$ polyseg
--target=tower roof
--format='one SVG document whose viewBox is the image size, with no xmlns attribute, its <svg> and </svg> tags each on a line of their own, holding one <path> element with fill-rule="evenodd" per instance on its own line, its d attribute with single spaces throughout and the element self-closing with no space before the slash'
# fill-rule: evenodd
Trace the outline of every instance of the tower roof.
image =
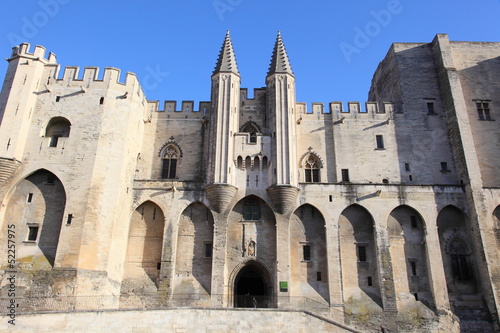
<svg viewBox="0 0 500 333">
<path fill-rule="evenodd" d="M 222 72 L 228 72 L 233 73 L 239 75 L 239 71 L 238 70 L 235 56 L 232 44 L 230 37 L 229 30 L 228 30 L 225 37 L 215 68 L 212 74 L 216 74 Z"/>
<path fill-rule="evenodd" d="M 273 51 L 271 62 L 268 72 L 268 76 L 277 73 L 285 73 L 293 75 L 293 73 L 283 41 L 280 33 L 278 30 L 278 34 Z"/>
</svg>

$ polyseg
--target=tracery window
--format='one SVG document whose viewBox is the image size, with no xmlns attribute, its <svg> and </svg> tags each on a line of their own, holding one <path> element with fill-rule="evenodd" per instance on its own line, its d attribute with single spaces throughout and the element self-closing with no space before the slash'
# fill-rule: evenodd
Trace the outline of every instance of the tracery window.
<svg viewBox="0 0 500 333">
<path fill-rule="evenodd" d="M 320 182 L 319 164 L 317 160 L 313 155 L 309 155 L 309 157 L 307 158 L 304 166 L 305 170 L 305 181 L 308 182 Z"/>
<path fill-rule="evenodd" d="M 470 250 L 467 244 L 461 238 L 455 237 L 448 246 L 448 252 L 450 256 L 451 263 L 451 267 L 453 278 L 459 280 L 472 280 L 472 275 L 470 259 Z"/>
<path fill-rule="evenodd" d="M 162 162 L 162 175 L 161 177 L 165 179 L 175 179 L 176 177 L 177 161 L 178 163 L 179 154 L 177 150 L 174 145 L 168 145 L 164 151 Z"/>
</svg>

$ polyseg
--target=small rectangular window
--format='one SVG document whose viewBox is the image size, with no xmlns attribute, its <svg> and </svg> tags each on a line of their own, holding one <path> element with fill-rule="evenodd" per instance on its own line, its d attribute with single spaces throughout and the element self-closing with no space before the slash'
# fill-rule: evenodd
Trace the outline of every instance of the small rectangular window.
<svg viewBox="0 0 500 333">
<path fill-rule="evenodd" d="M 55 176 L 53 175 L 48 175 L 47 178 L 47 184 L 52 185 L 55 183 Z"/>
<path fill-rule="evenodd" d="M 28 193 L 27 200 L 28 203 L 31 203 L 33 198 L 33 193 Z"/>
<path fill-rule="evenodd" d="M 449 171 L 447 164 L 447 162 L 441 162 L 441 171 Z"/>
<path fill-rule="evenodd" d="M 405 171 L 408 171 L 409 173 L 410 169 L 410 164 L 408 163 L 404 163 Z"/>
<path fill-rule="evenodd" d="M 67 221 L 67 223 L 68 225 L 72 223 L 73 215 L 74 214 L 68 214 Z"/>
<path fill-rule="evenodd" d="M 56 102 L 59 102 L 60 100 L 60 96 L 56 96 Z"/>
<path fill-rule="evenodd" d="M 367 282 L 368 286 L 373 286 L 372 277 L 370 276 L 367 277 Z"/>
<path fill-rule="evenodd" d="M 99 103 L 101 105 L 105 104 L 104 103 L 104 97 L 101 97 Z"/>
<path fill-rule="evenodd" d="M 30 241 L 35 241 L 37 240 L 38 232 L 39 227 L 37 226 L 29 226 L 28 229 L 28 236 L 27 240 Z"/>
<path fill-rule="evenodd" d="M 489 102 L 479 101 L 481 102 L 476 102 L 476 104 L 478 115 L 479 120 L 484 120 L 491 121 L 492 119 L 489 106 Z"/>
<path fill-rule="evenodd" d="M 435 114 L 434 107 L 434 103 L 427 103 L 427 114 L 431 115 Z"/>
<path fill-rule="evenodd" d="M 205 258 L 212 258 L 213 252 L 213 244 L 211 243 L 205 243 Z"/>
<path fill-rule="evenodd" d="M 366 262 L 366 247 L 364 246 L 359 246 L 357 247 L 358 251 L 358 261 L 361 262 Z"/>
<path fill-rule="evenodd" d="M 410 216 L 411 226 L 413 228 L 418 228 L 418 226 L 416 216 Z"/>
<path fill-rule="evenodd" d="M 329 202 L 332 202 L 333 200 L 333 195 L 329 195 Z"/>
<path fill-rule="evenodd" d="M 411 273 L 414 276 L 418 275 L 417 274 L 417 269 L 416 262 L 414 261 L 410 261 Z"/>
<path fill-rule="evenodd" d="M 376 135 L 376 141 L 377 149 L 384 149 L 384 147 L 383 136 L 381 135 Z"/>
<path fill-rule="evenodd" d="M 310 246 L 308 245 L 303 245 L 303 261 L 310 261 L 311 257 Z"/>
<path fill-rule="evenodd" d="M 321 281 L 322 280 L 322 276 L 321 272 L 317 272 L 317 281 Z"/>
<path fill-rule="evenodd" d="M 158 262 L 157 265 L 157 270 L 160 270 L 161 268 L 161 262 Z"/>
<path fill-rule="evenodd" d="M 418 295 L 418 293 L 414 293 L 414 297 L 417 302 L 419 300 Z"/>
<path fill-rule="evenodd" d="M 347 169 L 343 169 L 341 170 L 342 182 L 348 182 L 350 181 L 349 174 L 349 170 Z"/>
</svg>

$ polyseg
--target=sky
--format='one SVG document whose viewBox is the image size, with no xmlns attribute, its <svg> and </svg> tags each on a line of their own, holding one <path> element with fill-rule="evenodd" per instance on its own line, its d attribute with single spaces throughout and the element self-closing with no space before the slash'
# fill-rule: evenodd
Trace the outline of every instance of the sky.
<svg viewBox="0 0 500 333">
<path fill-rule="evenodd" d="M 148 100 L 184 100 L 207 101 L 210 97 L 210 78 L 227 30 L 231 36 L 241 77 L 241 87 L 249 88 L 249 95 L 253 96 L 253 88 L 265 87 L 265 80 L 277 34 L 280 30 L 296 78 L 297 102 L 366 101 L 373 73 L 393 42 L 431 42 L 437 33 L 447 33 L 452 41 L 489 41 L 500 42 L 500 26 L 497 21 L 500 11 L 500 0 L 467 1 L 463 0 L 301 0 L 125 0 L 117 1 L 95 0 L 23 0 L 5 2 L 0 13 L 0 59 L 10 57 L 12 47 L 23 42 L 42 46 L 56 55 L 61 68 L 60 76 L 65 66 L 80 66 L 82 70 L 85 66 L 111 67 L 120 68 L 122 77 L 128 72 L 136 73 Z M 0 63 L 0 78 L 4 78 L 8 62 L 4 60 Z"/>
</svg>

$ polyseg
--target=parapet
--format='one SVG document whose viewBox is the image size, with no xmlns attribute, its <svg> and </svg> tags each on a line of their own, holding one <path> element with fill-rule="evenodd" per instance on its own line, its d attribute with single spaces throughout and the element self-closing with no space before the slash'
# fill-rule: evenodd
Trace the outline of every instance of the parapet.
<svg viewBox="0 0 500 333">
<path fill-rule="evenodd" d="M 195 109 L 195 102 L 191 100 L 192 101 L 181 101 L 179 109 L 176 101 L 172 100 L 168 100 L 164 102 L 163 109 L 160 109 L 160 101 L 148 101 L 148 107 L 151 112 L 165 112 L 168 117 L 179 118 L 185 118 L 191 115 L 198 117 L 204 117 L 209 111 L 211 102 L 207 101 L 200 101 L 198 105 L 198 109 Z"/>
<path fill-rule="evenodd" d="M 33 52 L 30 52 L 30 43 L 22 43 L 21 45 L 13 47 L 12 50 L 11 59 L 18 57 L 23 57 L 41 61 L 45 63 L 52 64 L 57 64 L 57 60 L 54 53 L 50 52 L 47 58 L 45 58 L 46 49 L 42 46 L 36 45 Z"/>
<path fill-rule="evenodd" d="M 361 107 L 363 103 L 356 101 L 350 101 L 345 105 L 339 101 L 333 101 L 329 103 L 329 108 L 325 110 L 324 103 L 316 102 L 312 102 L 310 111 L 307 107 L 307 104 L 303 102 L 297 102 L 296 105 L 297 112 L 303 115 L 322 114 L 351 114 L 355 115 L 360 114 L 374 114 L 379 113 L 383 114 L 395 112 L 394 104 L 391 102 L 385 102 L 369 101 L 364 103 L 364 108 Z"/>
</svg>

